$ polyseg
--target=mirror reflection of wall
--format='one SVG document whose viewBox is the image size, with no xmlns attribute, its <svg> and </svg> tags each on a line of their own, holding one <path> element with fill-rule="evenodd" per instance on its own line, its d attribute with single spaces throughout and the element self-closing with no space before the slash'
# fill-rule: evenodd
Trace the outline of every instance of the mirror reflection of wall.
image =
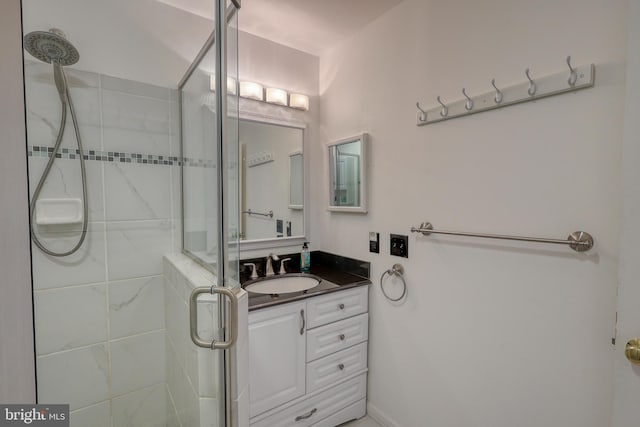
<svg viewBox="0 0 640 427">
<path fill-rule="evenodd" d="M 247 120 L 240 120 L 240 141 L 242 160 L 241 185 L 242 189 L 241 200 L 241 231 L 240 235 L 242 240 L 252 240 L 300 236 L 304 236 L 303 211 L 303 157 L 303 129 Z"/>
<path fill-rule="evenodd" d="M 359 136 L 343 140 L 329 145 L 330 185 L 329 210 L 351 212 L 366 212 L 365 193 L 365 170 L 366 166 L 365 159 L 365 134 Z"/>
<path fill-rule="evenodd" d="M 359 185 L 360 149 L 360 141 L 356 141 L 350 143 L 339 145 L 333 147 L 333 155 L 335 159 L 334 177 L 333 198 L 333 202 L 335 206 L 347 206 L 352 207 L 360 205 Z"/>
<path fill-rule="evenodd" d="M 289 184 L 290 188 L 289 205 L 289 209 L 303 209 L 304 198 L 303 196 L 304 178 L 303 169 L 303 155 L 301 151 L 297 151 L 290 153 L 289 158 L 290 165 L 289 170 Z"/>
</svg>

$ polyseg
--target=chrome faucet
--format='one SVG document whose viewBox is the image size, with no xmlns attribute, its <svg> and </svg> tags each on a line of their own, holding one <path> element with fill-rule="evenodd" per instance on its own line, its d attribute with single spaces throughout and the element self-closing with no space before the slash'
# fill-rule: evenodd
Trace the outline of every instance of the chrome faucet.
<svg viewBox="0 0 640 427">
<path fill-rule="evenodd" d="M 275 274 L 273 269 L 272 260 L 278 261 L 279 257 L 275 254 L 271 253 L 267 256 L 266 261 L 265 272 L 265 276 L 272 276 Z"/>
</svg>

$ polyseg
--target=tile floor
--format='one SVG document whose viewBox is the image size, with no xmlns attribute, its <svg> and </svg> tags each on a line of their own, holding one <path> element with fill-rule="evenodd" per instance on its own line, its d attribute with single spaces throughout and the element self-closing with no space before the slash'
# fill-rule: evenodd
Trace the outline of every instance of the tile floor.
<svg viewBox="0 0 640 427">
<path fill-rule="evenodd" d="M 362 418 L 361 419 L 344 424 L 340 427 L 381 427 L 378 423 L 368 416 L 366 416 Z"/>
</svg>

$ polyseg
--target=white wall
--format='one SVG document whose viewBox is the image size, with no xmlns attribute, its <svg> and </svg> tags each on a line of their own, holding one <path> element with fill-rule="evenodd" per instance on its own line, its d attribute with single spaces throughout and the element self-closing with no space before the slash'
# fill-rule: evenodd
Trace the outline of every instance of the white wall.
<svg viewBox="0 0 640 427">
<path fill-rule="evenodd" d="M 371 134 L 369 212 L 366 216 L 328 213 L 321 204 L 313 208 L 311 239 L 324 250 L 372 261 L 369 408 L 400 426 L 445 425 L 449 427 L 478 426 L 605 426 L 610 423 L 613 403 L 613 345 L 620 221 L 620 179 L 627 5 L 625 1 L 461 1 L 449 2 L 406 0 L 320 61 L 321 134 L 311 156 L 325 161 L 312 164 L 313 194 L 314 202 L 327 200 L 325 143 L 364 131 Z M 504 87 L 525 80 L 524 69 L 529 67 L 534 77 L 563 70 L 568 53 L 576 64 L 597 63 L 596 86 L 592 89 L 424 127 L 416 127 L 416 102 L 434 107 L 437 94 L 450 101 L 462 98 L 462 86 L 471 94 L 489 91 L 491 78 Z M 588 254 L 576 254 L 567 248 L 451 237 L 409 237 L 409 260 L 389 256 L 389 233 L 409 234 L 410 227 L 429 220 L 436 228 L 562 238 L 574 230 L 586 230 L 595 236 L 596 246 Z M 409 291 L 403 304 L 391 304 L 381 296 L 377 280 L 395 261 L 404 264 Z M 368 254 L 368 231 L 381 232 L 381 255 Z"/>
<path fill-rule="evenodd" d="M 238 37 L 238 56 L 239 76 L 240 80 L 254 81 L 275 87 L 285 89 L 290 92 L 314 96 L 318 95 L 319 83 L 318 76 L 319 58 L 315 56 L 253 35 L 239 30 Z M 242 13 L 240 13 L 238 21 L 242 22 Z"/>
<path fill-rule="evenodd" d="M 0 3 L 0 54 L 4 59 L 0 63 L 0 90 L 3 95 L 0 105 L 0 128 L 2 132 L 1 142 L 4 154 L 0 157 L 0 195 L 2 199 L 2 222 L 0 226 L 0 269 L 2 273 L 0 281 L 0 379 L 0 403 L 24 403 L 35 402 L 35 368 L 33 350 L 31 271 L 29 244 L 29 235 L 27 185 L 27 168 L 25 146 L 23 82 L 22 71 L 20 0 L 11 0 Z"/>
<path fill-rule="evenodd" d="M 640 337 L 640 313 L 637 308 L 640 297 L 640 285 L 638 279 L 640 275 L 640 266 L 637 261 L 640 257 L 640 251 L 636 243 L 640 235 L 640 225 L 638 221 L 640 210 L 640 150 L 640 123 L 638 119 L 640 112 L 640 84 L 636 78 L 640 73 L 640 2 L 634 0 L 630 2 L 629 17 L 627 70 L 627 90 L 625 107 L 624 136 L 622 159 L 622 192 L 623 196 L 618 301 L 618 332 L 615 361 L 615 400 L 613 426 L 618 427 L 632 426 L 637 424 L 637 416 L 638 396 L 640 392 L 640 367 L 631 365 L 624 355 L 625 345 L 629 339 Z"/>
</svg>

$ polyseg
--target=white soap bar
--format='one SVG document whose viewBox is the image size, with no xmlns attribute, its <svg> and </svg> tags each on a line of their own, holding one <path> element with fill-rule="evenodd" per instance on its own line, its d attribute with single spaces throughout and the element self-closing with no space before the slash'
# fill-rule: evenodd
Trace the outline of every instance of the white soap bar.
<svg viewBox="0 0 640 427">
<path fill-rule="evenodd" d="M 83 221 L 83 207 L 81 199 L 68 198 L 66 199 L 41 199 L 36 201 L 35 216 L 35 221 L 37 225 L 51 225 L 74 224 L 79 223 Z"/>
</svg>

